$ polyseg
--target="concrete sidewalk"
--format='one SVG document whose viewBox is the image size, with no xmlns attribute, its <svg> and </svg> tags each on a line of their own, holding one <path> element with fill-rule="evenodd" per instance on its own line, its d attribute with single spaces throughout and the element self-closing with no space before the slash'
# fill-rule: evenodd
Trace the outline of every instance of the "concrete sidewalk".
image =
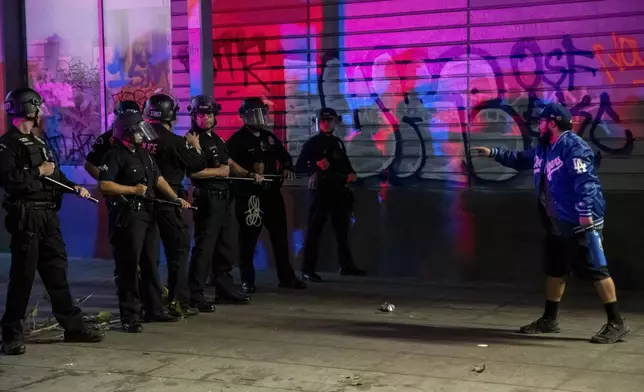
<svg viewBox="0 0 644 392">
<path fill-rule="evenodd" d="M 620 292 L 621 307 L 634 331 L 626 342 L 608 346 L 588 343 L 588 338 L 602 326 L 605 318 L 601 304 L 587 287 L 575 281 L 562 306 L 562 333 L 554 336 L 529 337 L 515 334 L 517 327 L 539 317 L 543 300 L 538 288 L 520 288 L 507 285 L 476 284 L 465 286 L 451 286 L 408 280 L 364 279 L 327 276 L 333 282 L 312 284 L 307 291 L 297 292 L 275 288 L 273 274 L 261 274 L 259 289 L 250 306 L 220 305 L 215 314 L 203 315 L 175 324 L 146 324 L 144 334 L 128 334 L 116 331 L 108 332 L 105 341 L 99 344 L 49 344 L 58 333 L 34 340 L 28 346 L 26 355 L 18 357 L 0 356 L 0 391 L 155 391 L 228 391 L 261 392 L 296 391 L 335 392 L 474 391 L 479 392 L 588 391 L 623 392 L 644 390 L 644 297 L 640 292 Z M 117 316 L 116 303 L 110 279 L 113 264 L 103 261 L 77 261 L 70 262 L 70 279 L 75 298 L 94 293 L 83 309 L 89 312 L 109 309 Z M 8 263 L 0 262 L 0 292 L 6 293 Z M 379 305 L 385 301 L 395 304 L 397 309 L 391 313 L 379 312 Z M 32 294 L 32 303 L 42 296 L 43 287 L 39 283 Z M 47 310 L 43 307 L 40 315 L 47 316 Z"/>
</svg>

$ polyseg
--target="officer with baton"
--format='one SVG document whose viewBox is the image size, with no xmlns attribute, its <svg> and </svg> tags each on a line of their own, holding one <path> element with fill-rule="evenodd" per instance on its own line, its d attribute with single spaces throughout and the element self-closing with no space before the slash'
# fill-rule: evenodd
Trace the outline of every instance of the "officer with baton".
<svg viewBox="0 0 644 392">
<path fill-rule="evenodd" d="M 25 353 L 22 321 L 26 312 L 36 270 L 38 271 L 51 300 L 53 313 L 59 324 L 65 329 L 64 338 L 66 342 L 100 342 L 104 336 L 101 332 L 88 330 L 83 323 L 81 310 L 73 304 L 67 279 L 67 257 L 57 213 L 61 206 L 63 189 L 75 193 L 84 198 L 90 198 L 90 192 L 67 179 L 54 162 L 52 152 L 41 138 L 32 133 L 38 127 L 42 97 L 31 88 L 19 88 L 8 93 L 4 103 L 7 114 L 12 117 L 12 123 L 7 133 L 0 138 L 0 185 L 6 190 L 3 206 L 7 212 L 5 223 L 7 230 L 11 236 L 11 264 L 5 312 L 0 322 L 2 329 L 2 352 L 9 355 L 19 355 Z M 43 179 L 51 178 L 52 182 Z"/>
<path fill-rule="evenodd" d="M 278 287 L 301 289 L 307 288 L 306 283 L 298 280 L 291 265 L 287 231 L 286 210 L 281 190 L 283 179 L 294 179 L 295 175 L 291 156 L 277 137 L 271 132 L 264 128 L 269 107 L 259 98 L 253 97 L 244 100 L 238 111 L 245 125 L 231 137 L 227 143 L 231 158 L 243 168 L 242 177 L 252 177 L 253 173 L 276 176 L 279 172 L 280 177 L 271 182 L 264 180 L 261 184 L 238 181 L 233 183 L 235 196 L 235 211 L 239 225 L 240 269 L 243 292 L 252 293 L 256 291 L 255 280 L 254 257 L 257 240 L 264 226 L 268 230 L 273 248 L 278 278 Z"/>
<path fill-rule="evenodd" d="M 187 193 L 182 184 L 187 171 L 194 172 L 199 171 L 205 168 L 205 156 L 202 152 L 198 137 L 190 132 L 184 137 L 175 134 L 172 127 L 177 118 L 179 107 L 173 98 L 166 94 L 153 94 L 144 105 L 143 116 L 149 122 L 159 136 L 150 146 L 148 150 L 155 159 L 161 175 L 169 184 L 177 195 L 183 199 L 187 199 Z M 188 227 L 181 210 L 169 203 L 161 203 L 159 207 L 158 222 L 161 239 L 163 243 L 168 267 L 168 288 L 171 314 L 188 317 L 199 313 L 198 308 L 190 307 L 190 293 L 188 285 L 188 261 L 190 245 L 190 236 Z"/>
<path fill-rule="evenodd" d="M 243 171 L 229 156 L 226 144 L 215 132 L 216 116 L 222 108 L 212 97 L 204 95 L 193 97 L 188 108 L 192 124 L 190 132 L 198 136 L 200 144 L 206 157 L 206 169 L 188 174 L 194 186 L 193 194 L 195 203 L 199 209 L 194 218 L 194 246 L 192 250 L 189 274 L 189 282 L 191 294 L 191 305 L 199 308 L 200 311 L 215 311 L 215 303 L 203 295 L 210 267 L 212 270 L 216 292 L 216 301 L 220 303 L 249 304 L 251 299 L 234 288 L 230 274 L 236 258 L 229 225 L 232 202 L 229 175 L 235 176 Z M 260 181 L 262 177 L 255 174 L 254 179 Z"/>
<path fill-rule="evenodd" d="M 114 246 L 116 265 L 120 281 L 119 286 L 119 302 L 122 327 L 126 332 L 141 333 L 143 329 L 139 319 L 141 298 L 145 312 L 145 322 L 171 322 L 180 320 L 164 309 L 161 298 L 161 287 L 158 274 L 159 234 L 156 217 L 156 205 L 153 201 L 158 193 L 188 209 L 190 205 L 185 200 L 181 200 L 162 176 L 152 156 L 141 146 L 143 142 L 151 142 L 158 137 L 152 126 L 145 121 L 139 113 L 125 113 L 118 116 L 113 125 L 114 137 L 118 144 L 106 154 L 99 170 L 99 187 L 102 193 L 109 197 L 109 216 L 112 225 L 111 242 Z M 140 267 L 142 287 L 138 287 L 138 271 Z"/>
</svg>

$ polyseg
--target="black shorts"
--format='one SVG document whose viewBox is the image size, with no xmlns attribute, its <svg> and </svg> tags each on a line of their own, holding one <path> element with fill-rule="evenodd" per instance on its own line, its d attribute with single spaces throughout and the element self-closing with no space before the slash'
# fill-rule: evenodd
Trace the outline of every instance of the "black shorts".
<svg viewBox="0 0 644 392">
<path fill-rule="evenodd" d="M 545 271 L 548 276 L 561 278 L 567 276 L 571 272 L 578 278 L 596 281 L 605 279 L 610 277 L 609 272 L 606 266 L 595 266 L 589 256 L 584 232 L 568 238 L 548 234 L 544 242 L 545 264 Z"/>
</svg>

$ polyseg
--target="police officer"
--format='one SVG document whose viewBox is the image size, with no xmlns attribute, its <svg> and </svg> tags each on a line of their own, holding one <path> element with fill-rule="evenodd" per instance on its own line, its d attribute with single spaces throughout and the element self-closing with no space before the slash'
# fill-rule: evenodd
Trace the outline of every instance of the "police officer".
<svg viewBox="0 0 644 392">
<path fill-rule="evenodd" d="M 366 272 L 354 266 L 348 242 L 348 234 L 353 203 L 353 196 L 351 190 L 347 188 L 347 184 L 356 181 L 357 177 L 352 167 L 342 140 L 333 134 L 335 127 L 341 120 L 336 111 L 330 108 L 322 108 L 314 119 L 318 134 L 310 138 L 304 145 L 297 162 L 297 171 L 310 173 L 309 185 L 311 200 L 308 221 L 308 229 L 305 239 L 302 272 L 303 279 L 317 282 L 322 281 L 321 277 L 315 273 L 317 261 L 320 235 L 328 215 L 334 228 L 338 245 L 338 252 L 340 267 L 340 274 L 344 275 L 365 276 Z"/>
<path fill-rule="evenodd" d="M 53 313 L 58 322 L 65 330 L 64 339 L 68 342 L 99 342 L 105 337 L 100 332 L 87 330 L 83 323 L 81 310 L 73 304 L 66 276 L 67 266 L 67 257 L 57 213 L 62 203 L 62 190 L 56 185 L 47 181 L 48 177 L 70 186 L 84 199 L 90 196 L 88 191 L 68 180 L 53 161 L 53 153 L 41 138 L 32 132 L 37 128 L 42 100 L 37 92 L 29 88 L 21 88 L 9 92 L 5 99 L 5 110 L 13 120 L 8 132 L 0 138 L 0 184 L 5 190 L 5 199 L 3 205 L 7 212 L 5 226 L 10 235 L 12 256 L 5 312 L 0 322 L 2 329 L 2 352 L 11 355 L 24 354 L 26 350 L 23 340 L 22 320 L 25 316 L 36 270 L 37 269 L 51 300 Z"/>
<path fill-rule="evenodd" d="M 168 183 L 179 197 L 183 199 L 187 199 L 187 193 L 182 184 L 187 171 L 195 172 L 205 169 L 205 156 L 202 152 L 198 137 L 191 133 L 186 134 L 185 138 L 172 133 L 172 127 L 177 118 L 178 106 L 172 97 L 166 94 L 155 94 L 148 99 L 144 106 L 143 116 L 154 128 L 158 136 L 148 151 L 154 156 L 161 175 Z M 168 288 L 171 314 L 187 316 L 195 315 L 200 311 L 196 308 L 190 308 L 190 293 L 188 285 L 188 260 L 190 244 L 189 230 L 181 210 L 171 205 L 159 205 L 158 216 L 158 225 L 166 256 L 168 268 Z"/>
<path fill-rule="evenodd" d="M 86 157 L 84 167 L 88 174 L 98 181 L 99 173 L 99 167 L 105 154 L 114 146 L 112 126 L 109 129 L 98 137 L 96 139 L 90 151 Z M 114 110 L 115 117 L 123 113 L 138 112 L 140 113 L 140 107 L 135 101 L 125 100 L 118 103 L 117 107 Z"/>
<path fill-rule="evenodd" d="M 235 252 L 230 236 L 231 232 L 229 225 L 232 198 L 229 180 L 225 179 L 232 173 L 241 173 L 242 169 L 229 158 L 228 150 L 223 140 L 215 132 L 216 116 L 222 107 L 209 96 L 201 95 L 193 98 L 188 108 L 192 122 L 191 133 L 198 135 L 200 143 L 206 157 L 206 168 L 200 171 L 188 173 L 194 186 L 194 203 L 198 208 L 194 217 L 194 246 L 192 251 L 189 275 L 189 282 L 191 294 L 191 304 L 201 309 L 214 308 L 214 303 L 203 296 L 209 268 L 213 270 L 218 301 L 236 304 L 250 304 L 250 298 L 236 291 L 232 285 L 232 279 L 229 274 L 234 264 Z"/>
<path fill-rule="evenodd" d="M 107 152 L 99 169 L 99 187 L 102 193 L 110 198 L 108 211 L 112 226 L 111 241 L 114 246 L 114 255 L 119 278 L 119 301 L 122 326 L 125 331 L 135 333 L 142 332 L 140 321 L 140 292 L 145 312 L 145 322 L 172 322 L 180 319 L 169 314 L 162 304 L 158 270 L 159 235 L 153 198 L 159 193 L 187 208 L 189 204 L 179 198 L 159 172 L 157 165 L 151 155 L 142 147 L 142 143 L 154 140 L 158 136 L 150 124 L 146 123 L 139 113 L 125 113 L 118 116 L 113 125 L 113 136 L 118 145 Z M 142 287 L 138 287 L 138 272 L 139 268 Z"/>
<path fill-rule="evenodd" d="M 298 289 L 305 289 L 307 284 L 297 279 L 290 263 L 285 204 L 280 190 L 282 183 L 280 176 L 286 179 L 294 179 L 295 175 L 291 156 L 277 137 L 271 132 L 264 128 L 268 107 L 260 98 L 253 97 L 244 100 L 238 111 L 245 125 L 233 135 L 226 143 L 233 161 L 240 165 L 244 171 L 243 176 L 252 177 L 254 173 L 271 176 L 272 182 L 263 182 L 259 184 L 248 181 L 238 181 L 234 183 L 236 216 L 239 224 L 240 268 L 243 292 L 252 293 L 256 291 L 253 261 L 257 240 L 264 225 L 268 230 L 273 248 L 277 270 L 279 286 Z"/>
<path fill-rule="evenodd" d="M 630 332 L 630 328 L 622 318 L 618 308 L 614 282 L 610 276 L 601 243 L 601 232 L 603 228 L 605 204 L 601 186 L 594 167 L 594 154 L 586 142 L 572 131 L 572 116 L 569 110 L 559 104 L 551 103 L 544 108 L 540 116 L 538 146 L 524 151 L 510 151 L 503 148 L 473 147 L 471 151 L 477 155 L 492 158 L 503 165 L 518 170 L 533 170 L 540 214 L 547 233 L 544 243 L 545 269 L 547 276 L 545 309 L 543 315 L 535 321 L 520 328 L 520 332 L 527 334 L 550 333 L 559 333 L 558 310 L 565 288 L 565 278 L 571 269 L 578 277 L 592 281 L 603 302 L 608 322 L 591 338 L 591 342 L 608 344 L 618 342 Z"/>
<path fill-rule="evenodd" d="M 90 151 L 86 157 L 84 167 L 87 173 L 97 181 L 99 176 L 99 167 L 105 154 L 114 146 L 113 136 L 113 132 L 111 128 L 99 136 L 95 141 Z M 117 107 L 114 110 L 115 117 L 123 113 L 134 112 L 140 112 L 139 106 L 135 101 L 125 100 L 118 103 Z M 118 276 L 115 268 L 114 273 L 115 283 L 118 292 Z M 112 230 L 108 219 L 108 233 Z"/>
</svg>

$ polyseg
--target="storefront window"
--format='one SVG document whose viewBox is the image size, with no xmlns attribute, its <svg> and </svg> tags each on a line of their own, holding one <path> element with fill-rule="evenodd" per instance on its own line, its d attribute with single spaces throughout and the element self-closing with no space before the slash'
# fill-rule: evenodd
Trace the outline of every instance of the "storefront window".
<svg viewBox="0 0 644 392">
<path fill-rule="evenodd" d="M 106 100 L 108 123 L 112 121 L 112 113 L 116 104 L 123 100 L 134 100 L 142 107 L 149 96 L 156 92 L 171 93 L 171 20 L 170 7 L 164 2 L 125 3 L 120 0 L 104 0 L 103 4 L 105 70 L 106 86 Z"/>
<path fill-rule="evenodd" d="M 99 32 L 98 3 L 94 1 L 62 0 L 26 0 L 25 4 L 28 68 L 30 85 L 40 93 L 44 100 L 43 115 L 41 130 L 57 156 L 60 165 L 82 165 L 85 157 L 102 128 L 101 115 L 101 83 L 99 61 Z"/>
</svg>

